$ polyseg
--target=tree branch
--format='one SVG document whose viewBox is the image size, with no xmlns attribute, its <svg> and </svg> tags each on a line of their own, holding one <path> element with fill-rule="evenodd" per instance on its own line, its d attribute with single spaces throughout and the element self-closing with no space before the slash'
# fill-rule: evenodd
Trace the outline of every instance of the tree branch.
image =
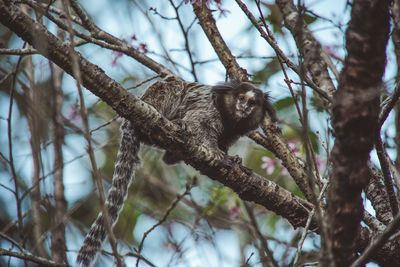
<svg viewBox="0 0 400 267">
<path fill-rule="evenodd" d="M 104 31 L 96 26 L 90 19 L 83 10 L 82 11 L 77 3 L 72 2 L 76 4 L 73 6 L 75 11 L 81 16 L 81 20 L 85 22 L 81 24 L 91 33 L 91 37 L 86 35 L 73 29 L 72 28 L 72 33 L 76 36 L 88 42 L 93 43 L 102 47 L 122 52 L 127 55 L 133 58 L 145 66 L 152 70 L 158 74 L 162 77 L 173 75 L 171 71 L 166 67 L 150 58 L 136 49 L 130 46 L 124 41 Z M 56 24 L 57 26 L 66 31 L 69 31 L 69 27 L 65 24 L 63 20 L 55 17 L 48 13 L 46 8 L 32 1 L 24 0 L 28 4 L 33 8 L 44 15 Z M 64 12 L 63 12 L 58 16 L 62 17 L 66 16 Z M 102 40 L 104 41 L 99 41 L 98 39 Z"/>
<path fill-rule="evenodd" d="M 373 174 L 365 190 L 366 196 L 370 200 L 373 207 L 376 213 L 376 218 L 387 226 L 393 218 L 389 201 L 388 195 L 383 183 L 383 177 L 381 173 L 374 168 L 371 169 Z"/>
<path fill-rule="evenodd" d="M 232 54 L 222 37 L 217 27 L 214 19 L 211 12 L 207 7 L 206 4 L 200 1 L 193 4 L 193 9 L 197 17 L 202 28 L 213 47 L 222 64 L 225 66 L 228 76 L 232 79 L 238 79 L 242 81 L 248 81 L 248 75 L 246 70 L 240 67 L 235 58 Z"/>
<path fill-rule="evenodd" d="M 393 217 L 397 215 L 399 211 L 398 203 L 396 195 L 394 191 L 394 187 L 392 179 L 392 175 L 390 169 L 390 161 L 389 157 L 387 154 L 382 141 L 380 134 L 380 130 L 378 129 L 376 136 L 375 143 L 375 147 L 381 167 L 383 178 L 384 183 L 389 201 Z"/>
<path fill-rule="evenodd" d="M 275 39 L 266 24 L 264 24 L 265 30 L 266 28 L 267 33 L 263 30 L 261 26 L 253 15 L 248 9 L 246 5 L 240 0 L 236 0 L 237 3 L 242 10 L 247 16 L 252 23 L 254 27 L 258 30 L 262 38 L 264 38 L 268 43 L 274 50 L 276 54 L 282 61 L 284 63 L 295 72 L 300 76 L 300 71 L 299 67 L 294 64 L 284 53 L 279 47 Z M 316 85 L 306 74 L 301 78 L 308 83 L 306 84 L 313 89 L 323 97 L 330 102 L 332 101 L 332 94 L 323 90 Z M 264 19 L 261 20 L 265 23 Z"/>
<path fill-rule="evenodd" d="M 333 255 L 333 259 L 327 259 L 326 266 L 348 266 L 355 260 L 356 254 L 355 240 L 360 228 L 360 224 L 363 214 L 363 204 L 360 191 L 367 185 L 372 174 L 367 164 L 370 152 L 373 146 L 377 132 L 379 111 L 379 100 L 381 84 L 386 61 L 386 46 L 389 35 L 389 6 L 390 0 L 377 2 L 364 0 L 356 0 L 353 4 L 350 23 L 346 33 L 346 47 L 348 54 L 340 77 L 338 89 L 334 96 L 333 111 L 333 123 L 336 139 L 332 153 L 333 173 L 327 199 L 328 205 L 329 240 Z M 331 255 L 325 250 L 325 255 Z M 375 20 L 370 20 L 372 15 Z"/>
<path fill-rule="evenodd" d="M 188 137 L 187 133 L 161 115 L 152 107 L 126 91 L 116 82 L 110 78 L 98 67 L 87 61 L 77 52 L 72 51 L 56 37 L 49 32 L 44 26 L 34 21 L 23 13 L 13 4 L 7 4 L 2 0 L 0 0 L 0 22 L 8 27 L 23 39 L 30 43 L 43 55 L 58 65 L 71 75 L 73 74 L 72 59 L 71 52 L 77 56 L 80 67 L 82 83 L 85 87 L 112 107 L 119 115 L 129 119 L 144 136 L 151 136 L 148 138 L 161 148 L 167 148 L 178 152 L 181 158 L 186 158 L 185 162 L 212 178 L 233 189 L 242 199 L 256 202 L 284 217 L 295 227 L 304 226 L 307 220 L 308 212 L 312 209 L 312 205 L 280 187 L 276 184 L 252 172 L 248 169 L 236 163 L 229 157 L 222 161 L 215 160 L 213 151 L 201 145 L 198 141 Z"/>
<path fill-rule="evenodd" d="M 67 211 L 67 203 L 64 196 L 64 181 L 63 172 L 64 164 L 62 146 L 64 142 L 64 130 L 62 121 L 63 94 L 62 87 L 62 79 L 64 74 L 63 70 L 58 67 L 53 63 L 50 62 L 51 77 L 53 94 L 52 99 L 52 122 L 53 126 L 52 131 L 52 136 L 54 159 L 54 201 L 55 199 L 54 209 L 53 228 L 51 232 L 51 246 L 52 258 L 58 263 L 68 263 L 66 253 L 67 249 L 65 235 L 65 223 L 63 219 Z M 64 40 L 64 33 L 58 28 L 57 35 L 61 40 Z M 57 1 L 56 5 L 60 6 L 62 1 Z"/>
<path fill-rule="evenodd" d="M 263 130 L 268 135 L 266 139 L 260 134 L 253 133 L 249 135 L 249 137 L 273 152 L 276 156 L 282 160 L 284 165 L 288 170 L 291 175 L 308 201 L 312 200 L 312 193 L 308 185 L 307 175 L 304 169 L 304 166 L 301 166 L 298 160 L 288 146 L 286 141 L 280 132 L 280 130 L 269 123 L 265 123 Z M 211 13 L 204 3 L 194 3 L 193 7 L 203 29 L 221 61 L 224 65 L 230 77 L 239 77 L 247 80 L 247 72 L 239 66 L 236 60 L 232 55 L 229 49 L 219 33 Z"/>
<path fill-rule="evenodd" d="M 21 259 L 30 261 L 38 264 L 41 266 L 52 266 L 57 267 L 66 266 L 68 265 L 60 264 L 59 264 L 53 261 L 37 256 L 33 255 L 30 253 L 25 251 L 22 253 L 17 252 L 13 251 L 6 250 L 2 248 L 0 248 L 0 256 L 7 256 L 19 258 Z"/>
<path fill-rule="evenodd" d="M 382 247 L 382 246 L 389 238 L 394 232 L 399 230 L 400 224 L 400 215 L 397 215 L 386 229 L 378 236 L 374 238 L 374 239 L 355 262 L 350 266 L 353 267 L 357 267 L 364 266 L 367 261 L 375 251 Z"/>
<path fill-rule="evenodd" d="M 302 27 L 300 28 L 298 23 L 299 17 L 299 13 L 293 3 L 293 0 L 276 0 L 282 14 L 285 25 L 291 32 L 301 53 L 304 57 L 304 63 L 312 78 L 312 79 L 322 91 L 325 91 L 328 96 L 334 94 L 335 88 L 329 74 L 327 65 L 321 55 L 321 51 L 322 49 L 320 43 L 315 38 L 312 33 L 307 27 L 305 22 L 301 23 Z"/>
</svg>

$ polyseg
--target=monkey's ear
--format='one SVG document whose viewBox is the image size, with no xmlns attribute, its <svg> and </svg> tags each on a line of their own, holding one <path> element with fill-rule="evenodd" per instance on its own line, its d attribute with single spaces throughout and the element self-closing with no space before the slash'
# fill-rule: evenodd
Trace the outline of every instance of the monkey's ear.
<svg viewBox="0 0 400 267">
<path fill-rule="evenodd" d="M 216 94 L 225 94 L 231 92 L 233 90 L 232 86 L 230 86 L 226 84 L 221 84 L 219 85 L 213 86 L 212 88 L 212 92 Z"/>
<path fill-rule="evenodd" d="M 264 103 L 263 102 L 264 108 L 270 117 L 272 121 L 273 122 L 277 122 L 278 120 L 276 113 L 276 111 L 273 105 L 270 100 L 270 97 L 268 93 L 263 93 Z"/>
</svg>

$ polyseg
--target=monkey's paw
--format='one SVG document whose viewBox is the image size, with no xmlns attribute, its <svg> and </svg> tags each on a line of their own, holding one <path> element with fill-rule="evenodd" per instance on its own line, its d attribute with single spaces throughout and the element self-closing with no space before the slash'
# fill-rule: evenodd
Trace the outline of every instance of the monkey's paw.
<svg viewBox="0 0 400 267">
<path fill-rule="evenodd" d="M 221 160 L 223 164 L 224 165 L 229 166 L 231 168 L 236 167 L 234 166 L 238 164 L 241 165 L 242 163 L 242 159 L 238 156 L 230 156 L 226 154 L 224 154 L 224 158 Z"/>
<path fill-rule="evenodd" d="M 242 164 L 242 158 L 237 155 L 231 157 L 233 161 L 237 164 Z"/>
<path fill-rule="evenodd" d="M 189 131 L 189 128 L 187 124 L 184 120 L 180 119 L 175 119 L 171 121 L 176 124 L 185 131 Z"/>
</svg>

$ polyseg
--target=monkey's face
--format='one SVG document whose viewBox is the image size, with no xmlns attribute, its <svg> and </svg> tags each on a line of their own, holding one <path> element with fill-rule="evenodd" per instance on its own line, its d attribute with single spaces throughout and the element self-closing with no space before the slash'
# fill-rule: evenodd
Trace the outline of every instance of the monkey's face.
<svg viewBox="0 0 400 267">
<path fill-rule="evenodd" d="M 230 127 L 239 127 L 244 128 L 243 132 L 255 129 L 264 117 L 266 110 L 270 105 L 267 94 L 263 94 L 262 91 L 252 85 L 252 84 L 244 82 L 233 82 L 215 86 L 212 88 L 214 104 L 217 109 L 221 114 L 225 124 Z"/>
<path fill-rule="evenodd" d="M 256 93 L 252 90 L 248 91 L 239 93 L 236 98 L 235 109 L 235 117 L 239 120 L 247 117 L 253 112 L 256 107 L 257 104 L 256 99 Z"/>
</svg>

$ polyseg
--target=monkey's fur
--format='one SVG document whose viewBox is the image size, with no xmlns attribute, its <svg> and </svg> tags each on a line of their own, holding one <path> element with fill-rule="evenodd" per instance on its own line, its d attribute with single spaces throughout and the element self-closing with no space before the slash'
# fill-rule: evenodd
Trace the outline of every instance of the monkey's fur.
<svg viewBox="0 0 400 267">
<path fill-rule="evenodd" d="M 217 150 L 221 158 L 232 144 L 241 136 L 257 128 L 267 113 L 275 123 L 277 119 L 274 108 L 269 100 L 269 96 L 249 83 L 235 81 L 211 87 L 195 83 L 189 83 L 176 79 L 170 79 L 158 82 L 151 85 L 141 99 L 153 106 L 168 119 L 177 123 L 192 134 L 196 139 L 206 146 Z M 127 196 L 129 186 L 133 178 L 134 172 L 140 161 L 138 155 L 141 142 L 151 144 L 147 137 L 139 134 L 128 120 L 124 120 L 121 126 L 122 137 L 116 161 L 112 184 L 105 204 L 109 214 L 112 227 L 116 223 L 124 202 Z M 100 213 L 90 229 L 78 254 L 77 261 L 81 266 L 88 266 L 94 263 L 95 258 L 106 238 L 106 232 L 103 215 Z M 163 158 L 166 163 L 173 164 L 182 159 L 177 158 L 171 153 L 167 151 Z"/>
</svg>

